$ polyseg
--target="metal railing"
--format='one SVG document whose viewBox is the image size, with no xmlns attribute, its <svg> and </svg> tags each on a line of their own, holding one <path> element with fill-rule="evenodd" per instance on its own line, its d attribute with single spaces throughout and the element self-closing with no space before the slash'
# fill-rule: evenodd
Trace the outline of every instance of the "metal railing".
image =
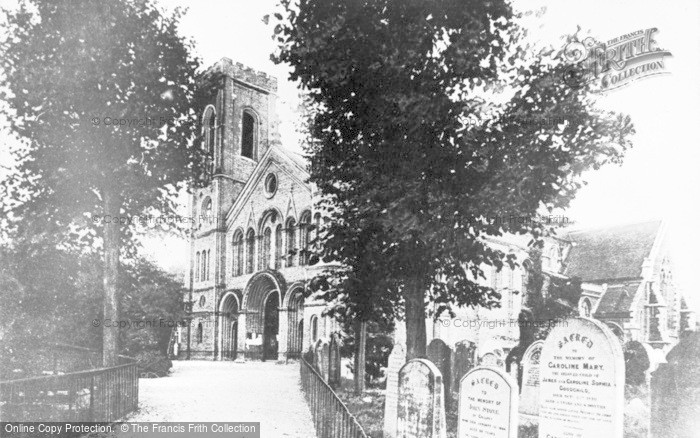
<svg viewBox="0 0 700 438">
<path fill-rule="evenodd" d="M 62 374 L 0 381 L 0 420 L 5 422 L 12 421 L 67 421 L 110 422 L 115 421 L 138 408 L 138 365 L 136 361 L 120 355 L 121 365 Z"/>
<path fill-rule="evenodd" d="M 319 374 L 305 359 L 301 357 L 300 368 L 302 389 L 311 412 L 318 438 L 368 438 L 361 426 L 345 405 Z"/>
</svg>

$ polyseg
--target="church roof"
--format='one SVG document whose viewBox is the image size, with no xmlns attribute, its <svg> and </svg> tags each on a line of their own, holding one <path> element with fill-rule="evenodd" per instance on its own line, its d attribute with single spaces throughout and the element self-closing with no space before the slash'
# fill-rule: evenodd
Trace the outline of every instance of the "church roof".
<svg viewBox="0 0 700 438">
<path fill-rule="evenodd" d="M 569 277 L 580 277 L 583 281 L 598 282 L 623 279 L 633 279 L 641 277 L 643 261 L 649 256 L 661 226 L 661 220 L 587 230 L 569 232 L 564 235 L 565 239 L 570 241 L 573 245 L 565 262 L 566 264 L 563 274 Z"/>
<path fill-rule="evenodd" d="M 629 312 L 641 282 L 640 280 L 635 282 L 631 282 L 609 286 L 603 295 L 597 308 L 595 316 L 600 318 L 626 312 Z"/>
<path fill-rule="evenodd" d="M 300 153 L 287 149 L 277 146 L 278 149 L 287 156 L 299 166 L 303 169 L 308 172 L 309 170 L 309 162 L 308 158 L 304 155 Z"/>
<path fill-rule="evenodd" d="M 307 181 L 308 179 L 308 164 L 302 155 L 273 144 L 267 151 L 259 161 L 234 203 L 226 215 L 226 220 L 229 225 L 234 219 L 244 208 L 253 194 L 256 185 L 260 183 L 265 174 L 263 174 L 275 157 L 290 162 L 292 168 L 296 167 L 297 171 L 286 173 L 289 177 L 297 181 L 299 185 L 304 187 L 311 192 L 313 190 Z"/>
</svg>

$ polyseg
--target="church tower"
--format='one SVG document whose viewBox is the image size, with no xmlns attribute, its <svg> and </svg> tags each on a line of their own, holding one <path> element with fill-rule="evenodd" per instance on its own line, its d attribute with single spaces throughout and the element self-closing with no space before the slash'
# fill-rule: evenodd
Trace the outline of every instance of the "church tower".
<svg viewBox="0 0 700 438">
<path fill-rule="evenodd" d="M 277 85 L 276 78 L 223 58 L 205 73 L 204 78 L 217 78 L 211 82 L 218 84 L 211 94 L 211 100 L 199 117 L 202 131 L 202 148 L 210 155 L 212 175 L 208 186 L 193 192 L 190 209 L 193 220 L 190 248 L 189 314 L 199 321 L 209 321 L 208 327 L 200 322 L 188 332 L 192 349 L 186 353 L 188 358 L 197 359 L 216 357 L 217 352 L 204 347 L 214 345 L 213 338 L 217 329 L 216 324 L 217 303 L 225 287 L 225 269 L 227 265 L 226 230 L 226 216 L 237 199 L 258 163 L 273 143 L 279 141 L 275 108 Z M 192 302 L 193 292 L 198 292 L 199 302 Z"/>
</svg>

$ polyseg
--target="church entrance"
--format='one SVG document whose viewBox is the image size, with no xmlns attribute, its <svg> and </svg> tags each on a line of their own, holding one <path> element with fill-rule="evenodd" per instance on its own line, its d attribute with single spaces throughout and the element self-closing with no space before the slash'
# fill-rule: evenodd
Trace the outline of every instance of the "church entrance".
<svg viewBox="0 0 700 438">
<path fill-rule="evenodd" d="M 227 294 L 221 302 L 220 311 L 220 343 L 221 359 L 226 360 L 232 360 L 236 359 L 237 353 L 238 323 L 238 305 L 234 294 Z"/>
<path fill-rule="evenodd" d="M 280 321 L 280 309 L 282 303 L 280 290 L 285 290 L 284 280 L 278 273 L 271 271 L 264 271 L 256 274 L 250 279 L 244 291 L 241 308 L 244 313 L 245 326 L 238 328 L 246 332 L 239 335 L 239 339 L 245 339 L 245 345 L 239 345 L 239 350 L 245 351 L 245 359 L 250 360 L 277 360 L 280 354 L 284 355 L 286 345 L 280 345 L 286 338 L 286 333 L 280 334 L 280 330 L 286 330 L 286 320 Z"/>
<path fill-rule="evenodd" d="M 290 359 L 296 359 L 301 358 L 303 338 L 303 308 L 304 304 L 303 291 L 302 287 L 297 287 L 289 292 L 287 311 L 288 323 L 288 336 L 287 357 Z"/>
<path fill-rule="evenodd" d="M 279 326 L 279 303 L 278 294 L 274 292 L 268 295 L 264 307 L 264 319 L 263 342 L 263 360 L 276 360 L 278 357 L 278 352 L 279 346 L 278 342 Z"/>
</svg>

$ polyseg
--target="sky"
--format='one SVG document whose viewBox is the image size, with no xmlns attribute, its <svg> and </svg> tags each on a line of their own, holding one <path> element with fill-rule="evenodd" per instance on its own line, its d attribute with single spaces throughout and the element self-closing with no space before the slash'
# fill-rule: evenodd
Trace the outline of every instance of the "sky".
<svg viewBox="0 0 700 438">
<path fill-rule="evenodd" d="M 700 310 L 700 295 L 695 274 L 697 259 L 696 251 L 700 246 L 700 232 L 695 220 L 699 220 L 700 178 L 697 171 L 700 161 L 697 134 L 700 123 L 700 84 L 696 77 L 700 69 L 700 3 L 696 0 L 654 1 L 642 0 L 513 0 L 517 11 L 545 11 L 530 17 L 527 22 L 531 39 L 563 48 L 563 36 L 576 32 L 577 26 L 602 42 L 640 29 L 656 27 L 658 31 L 655 36 L 658 46 L 671 52 L 673 56 L 665 60 L 670 75 L 648 78 L 600 97 L 600 107 L 631 115 L 636 128 L 634 144 L 621 166 L 612 165 L 584 175 L 587 184 L 563 214 L 581 227 L 607 225 L 661 218 L 669 222 L 672 234 L 672 247 L 677 279 L 692 307 Z M 165 8 L 185 6 L 189 9 L 182 22 L 182 33 L 195 41 L 197 54 L 206 67 L 225 57 L 276 76 L 279 81 L 279 99 L 277 107 L 283 146 L 298 150 L 298 136 L 295 131 L 298 96 L 296 85 L 288 80 L 288 68 L 273 64 L 269 57 L 274 48 L 270 26 L 263 23 L 262 16 L 275 12 L 276 0 L 241 1 L 237 0 L 159 0 Z M 168 269 L 176 269 L 186 267 L 188 254 L 186 241 L 172 239 L 152 239 L 146 243 L 149 253 Z"/>
</svg>

